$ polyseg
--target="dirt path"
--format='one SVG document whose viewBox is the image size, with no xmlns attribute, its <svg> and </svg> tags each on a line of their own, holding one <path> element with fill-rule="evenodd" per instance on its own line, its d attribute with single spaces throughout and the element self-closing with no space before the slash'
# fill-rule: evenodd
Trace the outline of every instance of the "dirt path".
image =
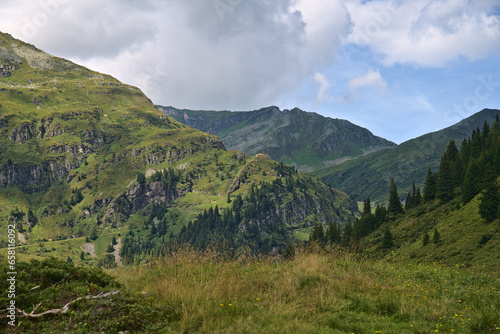
<svg viewBox="0 0 500 334">
<path fill-rule="evenodd" d="M 112 254 L 114 255 L 116 264 L 119 266 L 123 265 L 122 264 L 122 261 L 120 255 L 119 255 L 121 247 L 121 238 L 120 236 L 117 240 L 117 244 L 113 246 L 114 250 Z"/>
<path fill-rule="evenodd" d="M 95 245 L 90 243 L 84 243 L 82 246 L 83 251 L 86 253 L 90 253 L 90 256 L 94 258 L 96 258 L 95 249 Z"/>
</svg>

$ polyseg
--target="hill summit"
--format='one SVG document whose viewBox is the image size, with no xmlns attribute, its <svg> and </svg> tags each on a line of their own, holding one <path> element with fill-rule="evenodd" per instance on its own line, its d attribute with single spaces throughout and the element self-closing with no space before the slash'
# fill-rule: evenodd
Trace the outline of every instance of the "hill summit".
<svg viewBox="0 0 500 334">
<path fill-rule="evenodd" d="M 200 248 L 218 238 L 233 246 L 250 245 L 254 251 L 281 249 L 290 240 L 303 236 L 315 221 L 342 223 L 354 218 L 358 211 L 356 204 L 346 194 L 327 187 L 318 179 L 298 173 L 296 169 L 274 161 L 264 154 L 252 156 L 236 151 L 227 151 L 219 138 L 179 123 L 156 109 L 150 100 L 137 88 L 122 83 L 111 76 L 95 72 L 66 60 L 52 56 L 7 34 L 0 34 L 0 216 L 3 223 L 14 222 L 20 227 L 21 239 L 28 245 L 19 252 L 32 256 L 61 256 L 77 261 L 87 261 L 89 256 L 80 256 L 83 249 L 95 261 L 115 262 L 111 255 L 114 245 L 117 260 L 119 253 L 129 262 L 140 261 L 143 257 L 159 252 L 176 240 L 189 242 Z M 203 229 L 193 229 L 204 221 Z"/>
<path fill-rule="evenodd" d="M 318 168 L 335 165 L 352 158 L 361 156 L 381 149 L 394 147 L 396 144 L 382 138 L 375 136 L 368 130 L 353 124 L 346 120 L 329 118 L 315 113 L 304 111 L 298 108 L 281 110 L 275 106 L 266 107 L 258 110 L 233 112 L 229 111 L 197 111 L 158 106 L 160 110 L 182 123 L 209 133 L 219 136 L 228 148 L 242 151 L 248 154 L 264 153 L 269 155 L 272 159 L 296 166 L 300 171 L 311 171 Z"/>
</svg>

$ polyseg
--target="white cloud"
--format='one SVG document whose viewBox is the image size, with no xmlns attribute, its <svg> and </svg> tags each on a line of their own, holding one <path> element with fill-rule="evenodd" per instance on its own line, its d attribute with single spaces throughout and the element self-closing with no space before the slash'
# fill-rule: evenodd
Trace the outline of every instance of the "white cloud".
<svg viewBox="0 0 500 334">
<path fill-rule="evenodd" d="M 492 53 L 500 51 L 500 16 L 492 14 L 499 1 L 488 0 L 482 1 L 452 0 L 418 0 L 399 3 L 389 0 L 362 2 L 358 0 L 347 1 L 347 7 L 354 23 L 352 33 L 346 38 L 345 43 L 351 43 L 368 46 L 377 54 L 382 55 L 382 63 L 389 66 L 397 63 L 404 64 L 412 64 L 429 67 L 440 67 L 463 56 L 472 61 L 484 58 Z"/>
<path fill-rule="evenodd" d="M 41 0 L 41 2 L 28 0 L 6 0 L 2 10 L 10 10 L 10 15 L 0 16 L 0 29 L 33 44 L 50 53 L 67 58 L 99 71 L 111 74 L 124 82 L 138 86 L 157 103 L 189 108 L 232 109 L 256 108 L 274 103 L 281 95 L 300 89 L 304 81 L 333 64 L 341 36 L 347 34 L 351 23 L 342 0 L 258 0 L 254 1 L 204 0 L 155 0 L 143 1 L 121 0 Z M 45 22 L 37 22 L 36 17 L 46 17 Z M 29 25 L 33 33 L 26 34 Z"/>
<path fill-rule="evenodd" d="M 345 96 L 345 100 L 349 101 L 357 97 L 359 88 L 365 87 L 369 87 L 378 88 L 382 93 L 385 92 L 387 85 L 383 78 L 378 70 L 374 71 L 370 70 L 365 74 L 354 78 L 349 81 L 348 84 L 349 93 Z"/>
<path fill-rule="evenodd" d="M 315 73 L 314 78 L 315 82 L 319 85 L 319 87 L 316 99 L 317 102 L 321 101 L 324 99 L 326 91 L 331 87 L 331 85 L 323 74 L 319 73 Z"/>
</svg>

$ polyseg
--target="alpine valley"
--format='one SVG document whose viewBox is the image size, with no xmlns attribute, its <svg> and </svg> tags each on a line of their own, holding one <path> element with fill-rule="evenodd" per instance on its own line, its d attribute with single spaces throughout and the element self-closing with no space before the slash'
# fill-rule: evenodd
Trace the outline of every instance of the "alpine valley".
<svg viewBox="0 0 500 334">
<path fill-rule="evenodd" d="M 0 323 L 7 333 L 429 333 L 438 332 L 483 333 L 500 332 L 500 110 L 485 109 L 451 127 L 397 145 L 347 121 L 328 118 L 296 108 L 283 111 L 274 106 L 247 112 L 192 111 L 154 105 L 139 89 L 66 60 L 48 54 L 5 33 L 0 33 L 0 228 L 0 288 L 9 293 L 0 295 Z"/>
<path fill-rule="evenodd" d="M 256 251 L 279 250 L 296 237 L 303 239 L 310 227 L 317 222 L 338 224 L 354 219 L 358 213 L 357 204 L 345 194 L 326 186 L 317 179 L 297 172 L 295 168 L 273 161 L 265 153 L 252 156 L 236 151 L 227 151 L 219 138 L 181 124 L 156 109 L 151 102 L 139 89 L 121 83 L 110 76 L 94 72 L 65 60 L 51 56 L 6 34 L 1 34 L 0 54 L 2 65 L 0 121 L 1 133 L 0 177 L 1 215 L 4 222 L 15 220 L 20 224 L 21 239 L 35 248 L 26 247 L 28 256 L 60 256 L 77 258 L 82 250 L 79 246 L 86 237 L 104 235 L 110 240 L 116 233 L 136 232 L 134 244 L 116 236 L 125 245 L 122 252 L 126 263 L 134 263 L 143 255 L 159 250 L 173 240 L 184 241 L 190 240 L 198 247 L 205 247 L 207 243 L 223 236 L 230 246 L 248 245 Z M 87 245 L 88 250 L 95 248 L 98 255 L 104 255 L 100 250 L 108 244 Z M 45 242 L 58 240 L 55 253 Z M 207 216 L 213 219 L 213 223 L 197 227 Z"/>
</svg>

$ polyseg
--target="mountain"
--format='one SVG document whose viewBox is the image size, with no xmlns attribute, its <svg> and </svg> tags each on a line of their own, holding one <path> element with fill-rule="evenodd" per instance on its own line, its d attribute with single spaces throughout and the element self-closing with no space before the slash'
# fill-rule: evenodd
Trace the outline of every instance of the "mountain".
<svg viewBox="0 0 500 334">
<path fill-rule="evenodd" d="M 253 111 L 241 112 L 219 111 L 202 111 L 182 110 L 171 107 L 157 106 L 160 110 L 182 123 L 220 137 L 227 148 L 243 151 L 248 154 L 264 153 L 269 155 L 272 159 L 296 166 L 299 171 L 311 171 L 320 167 L 335 165 L 343 161 L 382 149 L 395 146 L 395 144 L 382 138 L 375 136 L 369 131 L 345 120 L 328 118 L 315 113 L 303 111 L 297 108 L 282 111 L 278 108 L 273 106 Z"/>
<path fill-rule="evenodd" d="M 117 259 L 120 252 L 133 261 L 165 247 L 178 238 L 192 236 L 190 226 L 206 213 L 226 227 L 224 235 L 237 245 L 248 244 L 257 249 L 278 249 L 296 236 L 301 236 L 316 221 L 341 223 L 354 218 L 358 211 L 356 204 L 346 194 L 328 187 L 317 179 L 297 172 L 294 168 L 277 163 L 264 154 L 252 156 L 236 151 L 227 151 L 219 138 L 179 123 L 156 109 L 150 100 L 137 88 L 122 83 L 108 75 L 95 72 L 66 60 L 52 56 L 7 34 L 0 33 L 0 217 L 4 228 L 8 222 L 18 224 L 21 240 L 26 242 L 17 255 L 30 257 L 57 255 L 77 261 L 91 259 L 112 262 L 110 241 L 120 240 L 121 250 L 114 250 Z M 258 196 L 264 189 L 268 192 L 265 199 Z M 208 232 L 214 233 L 218 225 Z"/>
<path fill-rule="evenodd" d="M 459 146 L 463 139 L 471 135 L 476 128 L 483 128 L 484 122 L 493 123 L 500 110 L 492 109 L 485 109 L 451 126 L 439 131 L 433 132 L 405 142 L 389 150 L 381 150 L 359 158 L 347 161 L 339 165 L 321 169 L 312 173 L 327 183 L 347 193 L 357 200 L 362 201 L 368 197 L 373 201 L 380 202 L 387 202 L 388 185 L 393 177 L 400 191 L 400 195 L 405 195 L 411 189 L 413 181 L 422 189 L 429 166 L 434 172 L 439 165 L 440 159 L 449 141 L 454 140 Z"/>
</svg>

